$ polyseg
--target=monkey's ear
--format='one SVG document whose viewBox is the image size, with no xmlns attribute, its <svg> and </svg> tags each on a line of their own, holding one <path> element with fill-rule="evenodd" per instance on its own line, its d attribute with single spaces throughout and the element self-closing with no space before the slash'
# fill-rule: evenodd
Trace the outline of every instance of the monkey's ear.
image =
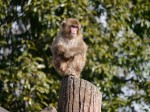
<svg viewBox="0 0 150 112">
<path fill-rule="evenodd" d="M 66 25 L 66 21 L 64 21 L 61 23 L 61 27 L 64 28 Z"/>
</svg>

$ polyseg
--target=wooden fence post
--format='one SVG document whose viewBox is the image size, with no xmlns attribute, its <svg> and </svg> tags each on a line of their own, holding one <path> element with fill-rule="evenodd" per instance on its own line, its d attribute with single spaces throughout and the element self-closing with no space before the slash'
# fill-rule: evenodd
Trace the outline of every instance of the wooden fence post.
<svg viewBox="0 0 150 112">
<path fill-rule="evenodd" d="M 65 77 L 62 79 L 60 91 L 59 96 L 58 108 L 58 112 L 101 112 L 101 111 L 102 96 L 98 89 L 94 85 L 87 81 L 82 79 L 69 76 L 70 77 Z"/>
</svg>

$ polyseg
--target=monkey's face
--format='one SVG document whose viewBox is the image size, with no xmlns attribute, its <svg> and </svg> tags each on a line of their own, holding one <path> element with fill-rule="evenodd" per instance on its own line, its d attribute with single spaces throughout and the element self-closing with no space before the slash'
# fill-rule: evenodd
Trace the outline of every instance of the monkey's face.
<svg viewBox="0 0 150 112">
<path fill-rule="evenodd" d="M 69 36 L 67 37 L 74 38 L 80 34 L 80 23 L 75 19 L 69 18 L 71 19 L 67 19 L 67 20 L 62 22 L 62 32 L 66 34 L 67 35 Z"/>
<path fill-rule="evenodd" d="M 79 30 L 78 26 L 72 25 L 70 27 L 70 34 L 72 37 L 76 37 L 78 34 L 78 30 Z"/>
</svg>

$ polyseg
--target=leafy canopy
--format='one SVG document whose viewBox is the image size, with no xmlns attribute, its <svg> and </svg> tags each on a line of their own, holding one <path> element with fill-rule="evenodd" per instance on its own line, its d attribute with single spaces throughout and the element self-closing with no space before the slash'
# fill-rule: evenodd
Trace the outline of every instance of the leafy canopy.
<svg viewBox="0 0 150 112">
<path fill-rule="evenodd" d="M 0 75 L 0 106 L 1 106 L 13 112 L 33 111 L 31 112 L 39 111 L 50 104 L 57 106 L 58 92 L 61 78 L 52 66 L 51 62 L 52 56 L 50 50 L 50 46 L 53 39 L 59 30 L 59 26 L 62 20 L 71 17 L 78 18 L 82 26 L 84 39 L 88 46 L 87 63 L 82 73 L 82 78 L 86 79 L 97 86 L 102 93 L 103 99 L 102 110 L 103 112 L 122 111 L 136 111 L 134 104 L 146 105 L 150 105 L 150 45 L 150 39 L 149 35 L 150 29 L 150 15 L 149 17 L 150 9 L 150 2 L 147 0 L 112 0 L 114 1 L 106 0 L 95 0 L 91 1 L 85 0 L 22 0 L 18 1 L 12 0 L 1 0 L 0 3 Z M 139 107 L 139 111 L 146 111 L 147 107 L 143 106 Z"/>
</svg>

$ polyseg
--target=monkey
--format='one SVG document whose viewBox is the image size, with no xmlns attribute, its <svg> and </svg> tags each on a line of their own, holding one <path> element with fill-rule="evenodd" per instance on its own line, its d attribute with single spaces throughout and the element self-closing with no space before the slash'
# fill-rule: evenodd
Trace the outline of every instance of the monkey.
<svg viewBox="0 0 150 112">
<path fill-rule="evenodd" d="M 78 78 L 79 78 L 82 71 L 85 65 L 86 59 L 87 50 L 87 46 L 83 39 L 83 37 L 81 31 L 81 26 L 78 20 L 73 18 L 69 18 L 62 22 L 60 26 L 60 30 L 57 35 L 54 39 L 51 46 L 52 58 L 52 63 L 55 69 L 63 76 L 74 76 Z"/>
</svg>

